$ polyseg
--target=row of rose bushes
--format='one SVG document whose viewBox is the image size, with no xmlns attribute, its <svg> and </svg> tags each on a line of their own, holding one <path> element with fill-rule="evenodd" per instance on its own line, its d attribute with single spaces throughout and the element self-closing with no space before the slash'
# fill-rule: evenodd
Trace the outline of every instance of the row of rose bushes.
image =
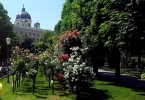
<svg viewBox="0 0 145 100">
<path fill-rule="evenodd" d="M 11 49 L 11 56 L 10 60 L 11 64 L 10 72 L 12 75 L 17 74 L 24 76 L 22 77 L 26 76 L 26 74 L 31 78 L 35 77 L 37 72 L 38 66 L 37 67 L 38 61 L 38 57 L 32 53 L 31 54 L 30 50 L 21 48 L 18 46 L 14 47 Z"/>
<path fill-rule="evenodd" d="M 69 91 L 74 92 L 80 89 L 87 88 L 85 87 L 90 87 L 93 82 L 94 77 L 93 68 L 89 65 L 88 60 L 87 61 L 88 56 L 86 56 L 89 48 L 88 47 L 84 45 L 84 41 L 82 41 L 82 38 L 81 33 L 76 30 L 72 31 L 74 32 L 68 31 L 67 31 L 62 35 L 58 37 L 58 41 L 56 45 L 50 49 L 44 52 L 40 55 L 39 56 L 39 64 L 43 66 L 44 66 L 44 71 L 47 76 L 53 75 L 52 74 L 57 77 L 57 79 L 60 83 L 64 89 L 68 89 Z M 23 49 L 18 46 L 14 47 L 16 48 L 12 48 L 11 63 L 12 61 L 11 66 L 12 64 L 11 71 L 11 72 L 13 76 L 16 72 L 17 73 L 24 76 L 26 73 L 32 78 L 34 78 L 36 75 L 38 68 L 38 59 L 36 56 L 36 54 L 31 53 L 30 50 L 26 49 Z"/>
<path fill-rule="evenodd" d="M 40 55 L 39 56 L 39 60 L 41 64 L 45 65 L 45 70 L 47 75 L 51 75 L 49 74 L 53 69 L 54 73 L 53 73 L 57 78 L 57 79 L 60 83 L 64 89 L 68 89 L 71 92 L 77 92 L 77 91 L 91 86 L 93 82 L 94 78 L 93 67 L 90 66 L 88 60 L 87 61 L 88 55 L 87 57 L 88 49 L 89 49 L 82 40 L 82 38 L 81 33 L 76 30 L 72 31 L 66 31 L 63 35 L 59 36 L 58 35 L 58 40 L 57 44 L 52 48 L 54 49 L 49 49 L 49 50 L 44 52 Z"/>
</svg>

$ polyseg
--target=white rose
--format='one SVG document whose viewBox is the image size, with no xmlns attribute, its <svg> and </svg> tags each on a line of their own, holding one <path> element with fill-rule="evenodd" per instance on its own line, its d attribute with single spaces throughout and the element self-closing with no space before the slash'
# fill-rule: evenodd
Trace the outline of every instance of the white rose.
<svg viewBox="0 0 145 100">
<path fill-rule="evenodd" d="M 80 57 L 76 57 L 78 58 L 76 59 L 80 61 Z"/>
<path fill-rule="evenodd" d="M 85 61 L 84 63 L 83 61 L 82 65 L 86 65 Z"/>
<path fill-rule="evenodd" d="M 81 64 L 80 67 L 83 67 L 85 65 Z"/>
<path fill-rule="evenodd" d="M 72 65 L 69 65 L 69 67 L 72 67 Z"/>
<path fill-rule="evenodd" d="M 79 62 L 81 61 L 77 60 L 77 64 L 79 64 Z"/>
</svg>

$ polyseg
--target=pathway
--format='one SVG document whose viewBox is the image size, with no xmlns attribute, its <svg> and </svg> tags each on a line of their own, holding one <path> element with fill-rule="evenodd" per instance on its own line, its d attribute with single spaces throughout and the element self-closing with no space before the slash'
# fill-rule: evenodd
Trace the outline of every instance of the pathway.
<svg viewBox="0 0 145 100">
<path fill-rule="evenodd" d="M 121 79 L 120 83 L 126 85 L 136 87 L 145 89 L 145 80 L 137 78 L 138 77 L 134 77 L 123 74 L 121 74 Z M 99 69 L 98 72 L 99 77 L 103 77 L 113 81 L 115 80 L 115 73 L 110 71 L 107 71 Z"/>
</svg>

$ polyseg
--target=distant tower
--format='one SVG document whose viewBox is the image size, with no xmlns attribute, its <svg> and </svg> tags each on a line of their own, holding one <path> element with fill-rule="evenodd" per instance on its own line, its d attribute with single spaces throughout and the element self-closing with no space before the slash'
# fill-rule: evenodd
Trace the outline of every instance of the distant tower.
<svg viewBox="0 0 145 100">
<path fill-rule="evenodd" d="M 40 24 L 41 23 L 37 22 L 35 23 L 34 24 L 34 28 L 39 28 L 40 30 Z"/>
<path fill-rule="evenodd" d="M 25 11 L 24 4 L 22 10 L 19 14 L 16 15 L 16 19 L 14 24 L 17 25 L 22 26 L 31 27 L 31 21 L 32 23 L 30 14 Z"/>
</svg>

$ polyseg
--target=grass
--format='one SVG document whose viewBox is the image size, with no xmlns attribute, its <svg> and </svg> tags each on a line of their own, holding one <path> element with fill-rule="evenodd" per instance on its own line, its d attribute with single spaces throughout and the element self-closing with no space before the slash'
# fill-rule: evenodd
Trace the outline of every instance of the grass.
<svg viewBox="0 0 145 100">
<path fill-rule="evenodd" d="M 136 89 L 132 87 L 129 87 L 131 88 L 125 86 L 119 85 L 116 84 L 116 83 L 105 81 L 95 81 L 95 85 L 93 87 L 98 89 L 96 90 L 104 91 L 104 93 L 102 97 L 102 95 L 99 97 L 97 98 L 101 98 L 97 100 L 107 100 L 105 99 L 110 100 L 145 100 L 145 92 L 144 90 Z M 100 99 L 104 96 L 105 97 L 107 98 L 102 99 Z"/>
<path fill-rule="evenodd" d="M 39 72 L 37 75 L 35 88 L 35 92 L 33 96 L 32 89 L 32 80 L 28 78 L 25 79 L 22 83 L 20 87 L 18 88 L 17 89 L 13 95 L 12 90 L 12 83 L 7 83 L 7 78 L 1 79 L 0 78 L 0 83 L 4 84 L 3 85 L 3 92 L 0 100 L 72 100 L 74 99 L 74 95 L 68 95 L 68 96 L 63 93 L 58 87 L 57 83 L 56 83 L 54 91 L 54 94 L 52 94 L 52 89 L 48 87 L 48 82 L 46 80 L 46 76 L 45 78 L 44 74 Z M 12 82 L 12 77 L 10 77 L 10 82 Z M 62 96 L 59 95 L 62 94 Z"/>
<path fill-rule="evenodd" d="M 0 100 L 75 100 L 76 95 L 63 94 L 65 93 L 61 91 L 63 90 L 60 90 L 58 85 L 56 81 L 55 84 L 55 90 L 53 95 L 52 92 L 51 88 L 48 87 L 48 82 L 47 82 L 45 77 L 44 74 L 39 72 L 37 75 L 35 92 L 34 96 L 32 93 L 32 89 L 31 84 L 32 86 L 32 80 L 28 78 L 25 79 L 21 85 L 13 95 L 12 90 L 12 85 L 11 83 L 7 83 L 7 78 L 1 79 L 0 81 L 3 85 L 3 95 L 2 95 Z M 137 89 L 130 87 L 130 88 L 125 86 L 114 84 L 116 83 L 100 80 L 98 80 L 94 82 L 94 86 L 90 89 L 89 89 L 82 91 L 81 96 L 80 95 L 81 100 L 145 100 L 145 92 L 142 90 Z M 12 82 L 12 80 L 9 81 Z"/>
</svg>

